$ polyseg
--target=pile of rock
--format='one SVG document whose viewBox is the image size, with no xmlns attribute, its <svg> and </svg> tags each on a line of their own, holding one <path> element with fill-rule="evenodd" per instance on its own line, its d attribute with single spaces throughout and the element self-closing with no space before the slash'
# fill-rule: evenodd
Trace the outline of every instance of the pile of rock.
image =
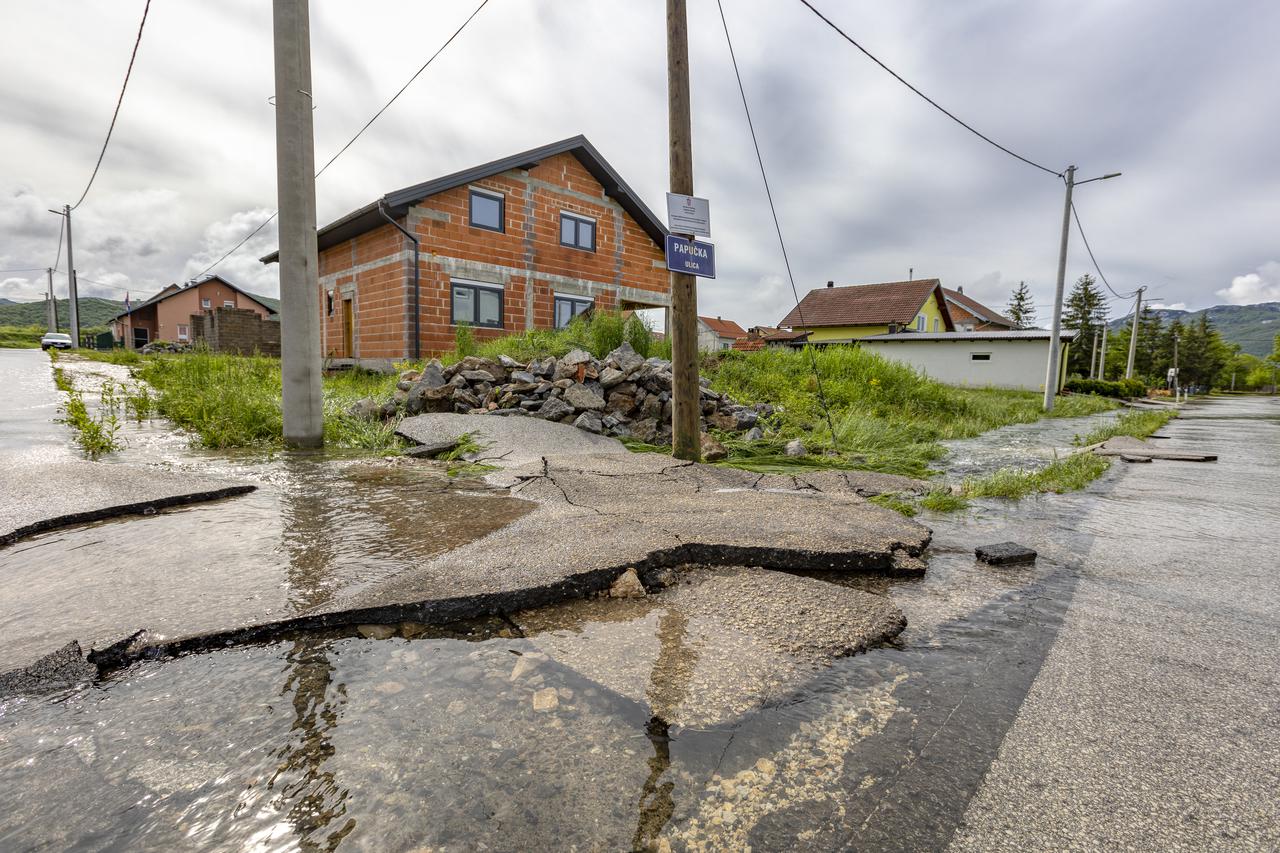
<svg viewBox="0 0 1280 853">
<path fill-rule="evenodd" d="M 422 371 L 403 371 L 392 401 L 381 404 L 369 397 L 354 404 L 352 413 L 366 418 L 379 418 L 444 412 L 534 417 L 570 424 L 593 433 L 619 437 L 629 436 L 647 443 L 669 444 L 671 436 L 671 362 L 642 356 L 626 343 L 600 360 L 577 348 L 559 359 L 551 357 L 523 364 L 505 355 L 496 360 L 471 356 L 447 367 L 434 358 Z M 707 387 L 704 379 L 701 391 L 701 425 L 704 436 L 711 430 L 748 433 L 749 438 L 761 438 L 759 419 L 774 412 L 770 404 L 740 405 Z M 704 451 L 718 452 L 713 438 L 704 439 Z"/>
</svg>

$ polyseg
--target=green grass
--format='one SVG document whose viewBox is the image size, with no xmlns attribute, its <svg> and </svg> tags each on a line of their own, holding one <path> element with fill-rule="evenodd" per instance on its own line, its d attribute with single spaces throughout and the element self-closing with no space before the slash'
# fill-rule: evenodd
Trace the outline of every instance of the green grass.
<svg viewBox="0 0 1280 853">
<path fill-rule="evenodd" d="M 867 498 L 870 502 L 899 513 L 908 517 L 916 516 L 919 510 L 915 503 L 901 495 L 893 494 L 882 494 Z"/>
<path fill-rule="evenodd" d="M 962 495 L 953 494 L 950 490 L 943 489 L 931 492 L 920 500 L 920 504 L 923 508 L 938 512 L 952 512 L 967 508 L 969 504 L 968 500 Z"/>
<path fill-rule="evenodd" d="M 195 434 L 197 444 L 210 448 L 250 447 L 273 448 L 283 447 L 280 360 L 273 358 L 196 353 L 149 356 L 135 366 L 135 376 L 156 390 L 148 408 Z M 323 383 L 325 440 L 328 447 L 387 451 L 403 447 L 403 441 L 394 435 L 396 422 L 371 421 L 348 414 L 351 404 L 367 395 L 382 401 L 390 399 L 397 377 L 356 370 L 326 376 Z"/>
<path fill-rule="evenodd" d="M 76 442 L 89 458 L 94 459 L 123 447 L 123 442 L 118 438 L 120 401 L 115 384 L 108 380 L 103 384 L 97 415 L 90 414 L 81 392 L 75 388 L 71 380 L 61 368 L 54 367 L 55 386 L 66 394 L 67 398 L 60 408 L 63 414 L 62 422 L 67 424 L 74 432 Z"/>
<path fill-rule="evenodd" d="M 633 315 L 625 320 L 620 313 L 603 311 L 577 317 L 564 329 L 538 329 L 486 340 L 476 340 L 474 330 L 464 325 L 456 329 L 454 350 L 441 356 L 444 363 L 451 364 L 471 354 L 492 359 L 504 354 L 523 363 L 552 356 L 559 358 L 574 349 L 583 349 L 600 359 L 627 340 L 641 356 L 670 358 L 670 341 L 656 339 L 638 316 Z"/>
<path fill-rule="evenodd" d="M 1154 411 L 1132 411 L 1121 414 L 1115 421 L 1098 427 L 1086 434 L 1077 436 L 1075 443 L 1080 446 L 1089 446 L 1100 443 L 1116 436 L 1129 436 L 1139 438 L 1145 438 L 1153 434 L 1165 425 L 1176 416 L 1176 412 Z"/>
<path fill-rule="evenodd" d="M 942 440 L 972 437 L 1008 424 L 1033 422 L 1044 416 L 1039 393 L 952 387 L 923 377 L 907 366 L 854 347 L 832 347 L 813 350 L 822 380 L 822 392 L 832 413 L 830 426 L 823 410 L 808 351 L 768 349 L 750 353 L 726 352 L 711 374 L 712 387 L 741 402 L 770 402 L 780 409 L 766 425 L 766 444 L 750 452 L 739 446 L 730 447 L 730 463 L 754 469 L 761 464 L 793 466 L 798 462 L 775 456 L 789 439 L 802 438 L 813 457 L 801 463 L 862 469 L 915 476 L 928 476 L 930 463 L 943 455 Z M 1074 417 L 1115 409 L 1116 402 L 1097 397 L 1077 396 L 1059 398 L 1053 417 Z"/>
<path fill-rule="evenodd" d="M 1062 493 L 1081 489 L 1108 470 L 1109 460 L 1090 453 L 1076 453 L 1051 463 L 1048 467 L 1037 470 L 1005 468 L 985 476 L 965 479 L 962 486 L 962 493 L 965 498 L 996 497 L 1019 499 L 1031 494 L 1047 492 Z"/>
<path fill-rule="evenodd" d="M 39 348 L 41 339 L 46 331 L 46 327 L 40 325 L 20 326 L 6 325 L 0 327 L 0 348 Z"/>
</svg>

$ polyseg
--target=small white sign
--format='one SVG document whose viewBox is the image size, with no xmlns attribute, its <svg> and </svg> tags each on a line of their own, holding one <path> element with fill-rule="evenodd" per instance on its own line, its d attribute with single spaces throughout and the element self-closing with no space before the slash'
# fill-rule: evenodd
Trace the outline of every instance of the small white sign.
<svg viewBox="0 0 1280 853">
<path fill-rule="evenodd" d="M 673 234 L 709 238 L 711 234 L 710 225 L 709 202 L 707 199 L 684 195 L 668 193 L 667 197 L 669 229 Z"/>
</svg>

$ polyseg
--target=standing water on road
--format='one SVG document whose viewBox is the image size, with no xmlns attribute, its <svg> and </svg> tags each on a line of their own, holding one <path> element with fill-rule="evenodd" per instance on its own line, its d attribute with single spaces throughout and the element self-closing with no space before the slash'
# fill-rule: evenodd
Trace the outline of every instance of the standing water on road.
<svg viewBox="0 0 1280 853">
<path fill-rule="evenodd" d="M 1039 827 L 1039 808 L 1064 780 L 1053 772 L 1021 770 L 1008 790 L 999 787 L 1006 737 L 1037 697 L 1037 680 L 1056 644 L 1080 641 L 1077 589 L 1116 594 L 1165 614 L 1181 612 L 1186 588 L 1163 593 L 1164 577 L 1144 584 L 1145 565 L 1158 565 L 1181 583 L 1183 551 L 1194 549 L 1195 573 L 1219 589 L 1247 577 L 1252 603 L 1212 609 L 1234 648 L 1211 654 L 1252 655 L 1276 634 L 1274 573 L 1239 555 L 1241 525 L 1251 512 L 1280 510 L 1223 481 L 1217 468 L 1158 464 L 1114 469 L 1083 493 L 977 503 L 968 514 L 922 517 L 935 533 L 926 574 L 918 579 L 816 575 L 894 598 L 909 622 L 894 644 L 837 661 L 753 709 L 706 715 L 709 722 L 675 725 L 657 715 L 674 688 L 712 704 L 714 687 L 734 679 L 703 677 L 707 659 L 733 665 L 689 628 L 688 615 L 656 596 L 629 602 L 594 601 L 436 630 L 412 623 L 309 632 L 165 660 L 141 661 L 91 684 L 51 696 L 0 701 L 0 848 L 336 850 L 504 850 L 943 849 L 956 838 L 975 850 L 998 846 L 1004 827 L 982 836 L 991 815 L 1015 814 L 1020 832 Z M 179 573 L 194 593 L 156 608 L 163 630 L 185 633 L 211 609 L 296 612 L 503 523 L 521 502 L 458 490 L 428 465 L 280 456 L 209 462 L 263 480 L 263 491 L 225 503 L 40 536 L 0 552 L 6 645 L 34 632 L 116 637 L 110 624 L 87 621 L 103 599 L 127 622 L 129 590 L 161 573 Z M 1224 419 L 1176 421 L 1166 430 L 1176 442 L 1210 442 L 1234 468 L 1275 480 L 1276 406 L 1209 403 Z M 53 566 L 76 561 L 91 585 L 99 566 L 129 582 L 113 600 L 110 581 L 59 612 L 49 603 L 77 591 L 72 571 L 47 600 L 38 594 Z M 1035 567 L 995 568 L 974 563 L 973 545 L 1013 538 L 1041 552 Z M 1231 776 L 1209 751 L 1195 757 L 1214 769 L 1215 791 L 1247 799 L 1269 796 Z M 1195 848 L 1264 847 L 1275 829 L 1260 821 L 1234 846 L 1210 835 L 1189 835 Z M 1087 740 L 1063 746 L 1041 732 L 1029 755 L 1088 754 Z M 1266 715 L 1236 721 L 1264 765 L 1275 750 L 1248 728 Z M 1067 848 L 1081 828 L 1071 825 L 1024 847 Z M 1108 733 L 1096 708 L 1079 704 L 1073 712 L 1097 739 Z M 1122 674 L 1145 645 L 1111 650 L 1112 668 Z M 1264 694 L 1276 672 L 1251 659 L 1252 682 Z M 1089 673 L 1074 674 L 1074 702 L 1086 703 Z M 1094 424 L 1065 421 L 1061 447 Z M 1143 759 L 1109 743 L 1128 765 L 1112 774 L 1143 767 Z M 1125 781 L 1124 794 L 1153 789 L 1149 776 Z M 1010 812 L 998 798 L 1042 792 Z M 633 636 L 627 644 L 591 646 L 598 637 Z M 1103 642 L 1107 628 L 1088 627 L 1083 642 Z M 1169 710 L 1180 699 L 1155 690 L 1150 695 Z M 1188 821 L 1164 814 L 1163 823 L 1187 833 Z M 1157 532 L 1135 552 L 1134 530 Z M 1050 734 L 1074 720 L 1051 720 Z M 1137 570 L 1113 580 L 1117 566 Z M 1201 708 L 1196 720 L 1220 721 Z"/>
</svg>

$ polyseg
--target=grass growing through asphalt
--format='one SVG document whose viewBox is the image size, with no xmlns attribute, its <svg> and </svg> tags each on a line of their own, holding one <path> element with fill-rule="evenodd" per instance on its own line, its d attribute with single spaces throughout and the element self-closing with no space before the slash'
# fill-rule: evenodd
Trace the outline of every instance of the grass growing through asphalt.
<svg viewBox="0 0 1280 853">
<path fill-rule="evenodd" d="M 252 447 L 273 448 L 283 447 L 280 361 L 274 358 L 196 352 L 145 357 L 135 368 L 135 376 L 155 389 L 154 411 L 195 434 L 197 444 L 209 448 Z M 368 395 L 383 402 L 391 397 L 397 377 L 353 369 L 323 378 L 325 440 L 328 447 L 383 451 L 401 448 L 403 442 L 394 435 L 395 422 L 370 421 L 352 415 L 346 410 L 357 400 Z"/>
<path fill-rule="evenodd" d="M 118 438 L 120 400 L 114 383 L 108 380 L 103 384 L 100 396 L 100 402 L 96 416 L 90 413 L 82 395 L 62 368 L 54 366 L 53 370 L 55 386 L 66 394 L 67 398 L 60 408 L 63 414 L 62 422 L 67 424 L 74 432 L 75 440 L 86 455 L 95 460 L 102 455 L 120 449 L 124 443 Z"/>
<path fill-rule="evenodd" d="M 1177 415 L 1174 411 L 1132 411 L 1121 414 L 1115 421 L 1099 426 L 1085 435 L 1076 437 L 1076 444 L 1085 447 L 1100 443 L 1115 436 L 1129 436 L 1137 438 L 1145 438 L 1153 434 L 1165 425 Z"/>
<path fill-rule="evenodd" d="M 834 431 L 834 441 L 819 399 L 808 351 L 768 349 L 750 353 L 725 353 L 711 376 L 712 387 L 742 402 L 770 402 L 781 409 L 768 425 L 766 440 L 748 447 L 729 442 L 730 463 L 754 469 L 794 467 L 795 461 L 780 454 L 786 442 L 797 437 L 823 467 L 848 467 L 914 476 L 927 476 L 930 463 L 944 454 L 940 441 L 971 437 L 1008 424 L 1033 422 L 1044 416 L 1038 392 L 958 388 L 927 379 L 908 367 L 855 347 L 838 346 L 814 350 Z M 1059 398 L 1053 417 L 1074 417 L 1110 410 L 1118 405 L 1113 401 L 1089 395 Z"/>
<path fill-rule="evenodd" d="M 1018 499 L 1034 493 L 1051 492 L 1059 494 L 1083 488 L 1110 468 L 1108 459 L 1084 452 L 1064 457 L 1039 470 L 1030 470 L 1006 468 L 985 476 L 966 478 L 962 485 L 962 495 L 967 498 L 986 497 L 998 497 Z"/>
</svg>

